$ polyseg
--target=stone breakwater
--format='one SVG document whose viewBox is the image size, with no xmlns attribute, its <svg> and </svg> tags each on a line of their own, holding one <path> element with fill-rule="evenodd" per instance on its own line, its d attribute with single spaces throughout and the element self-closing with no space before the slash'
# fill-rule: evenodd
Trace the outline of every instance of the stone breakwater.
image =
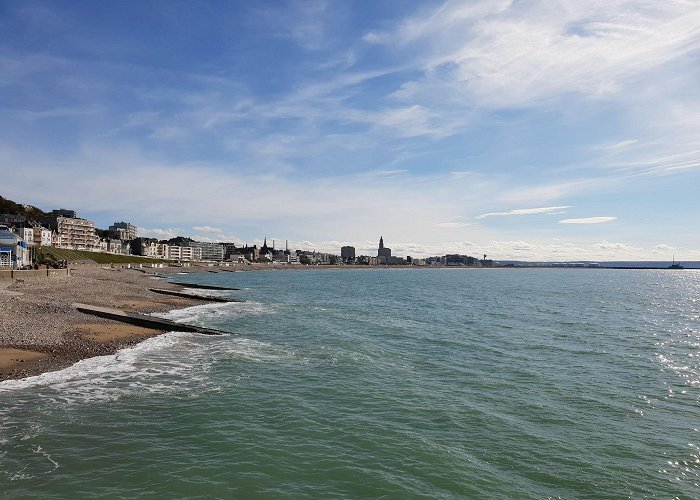
<svg viewBox="0 0 700 500">
<path fill-rule="evenodd" d="M 208 301 L 156 294 L 148 289 L 155 284 L 150 276 L 132 269 L 81 269 L 73 271 L 72 276 L 57 280 L 31 281 L 0 285 L 0 381 L 25 377 L 66 367 L 82 359 L 109 354 L 163 332 L 114 322 L 81 313 L 71 306 L 76 302 L 119 309 L 130 312 L 147 313 L 165 311 L 199 304 Z M 181 287 L 160 280 L 157 287 L 178 291 Z M 179 268 L 157 270 L 164 274 L 181 271 Z M 187 269 L 191 273 L 197 269 Z"/>
</svg>

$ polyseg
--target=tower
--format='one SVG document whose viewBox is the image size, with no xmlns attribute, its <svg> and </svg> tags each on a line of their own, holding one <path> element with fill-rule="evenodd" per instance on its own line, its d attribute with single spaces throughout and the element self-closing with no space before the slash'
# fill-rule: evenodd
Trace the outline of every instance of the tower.
<svg viewBox="0 0 700 500">
<path fill-rule="evenodd" d="M 384 246 L 383 237 L 380 237 L 379 247 L 377 255 L 381 262 L 388 265 L 391 258 L 391 249 Z"/>
</svg>

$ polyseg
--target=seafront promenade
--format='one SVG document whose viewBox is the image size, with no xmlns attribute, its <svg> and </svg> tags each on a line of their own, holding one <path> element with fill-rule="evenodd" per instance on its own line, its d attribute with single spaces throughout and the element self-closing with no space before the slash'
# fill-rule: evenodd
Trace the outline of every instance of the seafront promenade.
<svg viewBox="0 0 700 500">
<path fill-rule="evenodd" d="M 41 280 L 64 277 L 67 277 L 71 275 L 71 269 L 58 269 L 46 268 L 44 269 L 20 270 L 7 269 L 9 270 L 0 270 L 0 282 L 29 281 Z"/>
</svg>

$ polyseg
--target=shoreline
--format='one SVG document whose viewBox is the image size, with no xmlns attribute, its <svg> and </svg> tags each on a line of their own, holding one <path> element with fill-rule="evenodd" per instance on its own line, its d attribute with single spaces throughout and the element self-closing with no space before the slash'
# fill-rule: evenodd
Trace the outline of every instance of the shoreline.
<svg viewBox="0 0 700 500">
<path fill-rule="evenodd" d="M 156 312 L 164 312 L 209 303 L 207 298 L 198 299 L 159 295 L 148 290 L 157 283 L 158 287 L 178 291 L 185 287 L 152 278 L 156 276 L 137 269 L 117 268 L 73 269 L 72 276 L 41 281 L 0 284 L 0 382 L 21 379 L 66 368 L 83 359 L 113 354 L 121 349 L 133 346 L 149 338 L 166 333 L 166 331 L 136 326 L 92 316 L 78 311 L 72 307 L 72 303 L 79 302 L 145 314 Z M 182 268 L 157 268 L 158 276 L 166 276 L 182 272 Z M 207 272 L 208 268 L 192 267 L 186 270 L 191 273 Z"/>
<path fill-rule="evenodd" d="M 209 303 L 205 296 L 199 299 L 162 295 L 148 290 L 156 287 L 179 292 L 188 285 L 171 283 L 164 279 L 154 280 L 184 273 L 189 274 L 231 272 L 325 270 L 413 270 L 436 269 L 483 270 L 518 268 L 476 268 L 461 266 L 417 266 L 413 267 L 387 266 L 378 267 L 341 265 L 337 266 L 276 266 L 259 264 L 243 267 L 225 268 L 197 265 L 182 267 L 148 268 L 104 267 L 74 268 L 71 276 L 39 281 L 0 282 L 0 382 L 25 378 L 65 368 L 81 360 L 97 356 L 109 355 L 168 331 L 135 326 L 78 312 L 72 305 L 77 302 L 144 314 L 169 311 Z"/>
</svg>

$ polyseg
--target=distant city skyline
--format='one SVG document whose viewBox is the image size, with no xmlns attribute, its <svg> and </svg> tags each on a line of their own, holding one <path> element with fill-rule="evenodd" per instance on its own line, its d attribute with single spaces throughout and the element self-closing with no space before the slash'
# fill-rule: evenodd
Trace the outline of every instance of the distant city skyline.
<svg viewBox="0 0 700 500">
<path fill-rule="evenodd" d="M 616 3 L 552 2 L 393 0 L 378 2 L 282 1 L 209 3 L 28 1 L 0 4 L 0 195 L 47 210 L 66 206 L 104 229 L 118 220 L 139 226 L 139 234 L 162 239 L 185 235 L 203 241 L 289 241 L 290 247 L 337 253 L 342 246 L 355 246 L 358 254 L 375 255 L 380 234 L 395 255 L 420 257 L 454 253 L 508 260 L 672 260 L 699 260 L 700 116 L 700 9 L 692 2 L 630 0 Z"/>
</svg>

